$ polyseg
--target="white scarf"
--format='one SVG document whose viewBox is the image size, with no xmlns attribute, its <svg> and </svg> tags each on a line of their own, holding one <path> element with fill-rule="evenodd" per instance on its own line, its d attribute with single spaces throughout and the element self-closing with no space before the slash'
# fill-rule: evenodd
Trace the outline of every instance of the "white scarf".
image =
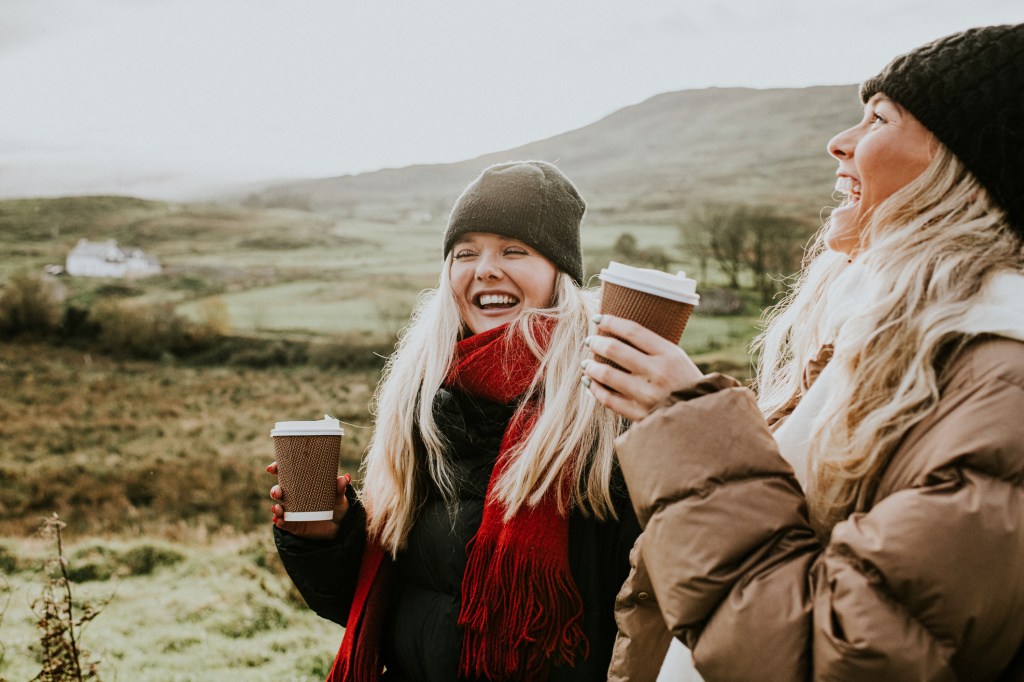
<svg viewBox="0 0 1024 682">
<path fill-rule="evenodd" d="M 968 335 L 991 334 L 1024 341 L 1024 274 L 1006 271 L 994 275 L 979 295 L 977 303 L 964 320 L 959 330 Z M 806 488 L 807 465 L 811 427 L 831 392 L 837 370 L 834 363 L 828 363 L 802 398 L 796 408 L 775 431 L 774 435 L 781 454 L 793 467 L 800 484 Z M 829 288 L 827 295 L 829 310 L 827 324 L 837 334 L 845 321 L 852 317 L 858 303 L 871 295 L 872 279 L 862 265 L 855 263 L 846 268 Z"/>
</svg>

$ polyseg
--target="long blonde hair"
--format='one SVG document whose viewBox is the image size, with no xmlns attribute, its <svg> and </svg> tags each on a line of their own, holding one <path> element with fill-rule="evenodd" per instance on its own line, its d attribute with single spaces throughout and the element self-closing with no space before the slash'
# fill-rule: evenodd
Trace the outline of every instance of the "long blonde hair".
<svg viewBox="0 0 1024 682">
<path fill-rule="evenodd" d="M 808 500 L 812 522 L 824 537 L 838 521 L 869 504 L 888 460 L 909 429 L 933 412 L 939 396 L 942 369 L 967 340 L 962 322 L 988 278 L 998 271 L 1024 269 L 1024 246 L 1009 226 L 1004 212 L 954 154 L 940 144 L 931 163 L 921 175 L 879 205 L 869 218 L 857 261 L 872 278 L 874 297 L 866 297 L 857 313 L 844 324 L 837 339 L 827 324 L 827 289 L 847 265 L 847 256 L 827 250 L 824 239 L 828 224 L 817 236 L 802 273 L 789 296 L 768 317 L 769 324 L 754 344 L 760 352 L 757 376 L 758 402 L 765 416 L 779 410 L 801 393 L 802 369 L 823 344 L 835 341 L 835 385 L 811 427 L 808 463 Z"/>
<path fill-rule="evenodd" d="M 580 385 L 580 362 L 586 357 L 583 342 L 590 330 L 589 319 L 596 310 L 596 292 L 579 288 L 567 273 L 558 272 L 552 307 L 525 311 L 508 331 L 522 334 L 541 363 L 528 394 L 541 397 L 543 408 L 529 436 L 512 452 L 510 464 L 495 485 L 496 496 L 505 506 L 507 520 L 522 506 L 535 504 L 554 485 L 560 511 L 567 515 L 570 506 L 602 520 L 615 515 L 610 486 L 613 468 L 614 438 L 621 432 L 623 421 L 600 407 Z M 366 510 L 369 534 L 394 555 L 403 547 L 432 480 L 450 503 L 454 502 L 455 485 L 446 442 L 434 419 L 432 404 L 451 367 L 462 324 L 449 281 L 450 255 L 442 269 L 438 288 L 422 293 L 408 327 L 403 331 L 396 351 L 388 360 L 373 400 L 377 422 L 363 465 L 361 500 Z M 533 321 L 542 316 L 557 321 L 545 353 L 533 335 Z M 566 473 L 573 483 L 568 498 L 558 483 Z"/>
</svg>

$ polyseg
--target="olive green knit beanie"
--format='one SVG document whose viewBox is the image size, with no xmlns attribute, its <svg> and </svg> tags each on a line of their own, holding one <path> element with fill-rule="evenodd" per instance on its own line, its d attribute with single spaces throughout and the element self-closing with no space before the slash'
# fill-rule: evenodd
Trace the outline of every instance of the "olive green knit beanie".
<svg viewBox="0 0 1024 682">
<path fill-rule="evenodd" d="M 878 92 L 883 93 L 909 111 L 964 163 L 1007 213 L 1012 227 L 1024 238 L 1024 24 L 974 28 L 936 40 L 894 59 L 878 75 L 861 84 L 860 97 L 865 103 Z"/>
<path fill-rule="evenodd" d="M 452 209 L 444 239 L 443 256 L 447 256 L 456 240 L 465 233 L 474 232 L 492 233 L 522 241 L 536 249 L 569 276 L 582 285 L 583 273 L 580 227 L 586 205 L 570 180 L 554 165 L 541 161 L 503 162 L 489 167 L 463 191 Z"/>
</svg>

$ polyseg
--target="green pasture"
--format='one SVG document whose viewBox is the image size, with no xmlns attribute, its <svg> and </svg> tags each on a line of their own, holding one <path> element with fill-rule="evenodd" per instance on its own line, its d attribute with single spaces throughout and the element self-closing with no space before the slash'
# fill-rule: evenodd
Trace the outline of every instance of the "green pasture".
<svg viewBox="0 0 1024 682">
<path fill-rule="evenodd" d="M 398 289 L 385 286 L 366 296 L 365 286 L 349 281 L 331 281 L 301 280 L 191 301 L 178 306 L 178 312 L 194 319 L 201 319 L 204 308 L 212 298 L 222 301 L 226 308 L 231 329 L 241 331 L 307 331 L 322 334 L 340 334 L 358 331 L 396 331 L 412 308 L 418 292 L 411 286 Z"/>
<path fill-rule="evenodd" d="M 122 245 L 142 247 L 160 260 L 165 272 L 157 277 L 128 281 L 63 277 L 60 281 L 70 302 L 87 307 L 100 298 L 115 297 L 127 304 L 169 302 L 180 314 L 199 321 L 215 312 L 229 333 L 283 333 L 323 337 L 359 333 L 392 335 L 404 326 L 419 292 L 435 286 L 441 262 L 440 244 L 444 228 L 443 216 L 428 222 L 413 222 L 398 214 L 391 219 L 354 217 L 350 214 L 212 204 L 173 204 L 118 197 L 81 197 L 77 198 L 0 201 L 0 246 L 8 257 L 0 260 L 0 278 L 20 268 L 38 269 L 47 263 L 60 263 L 79 239 L 117 239 Z M 702 288 L 726 283 L 714 264 L 702 274 L 696 259 L 680 244 L 688 214 L 667 209 L 648 213 L 595 212 L 586 217 L 582 233 L 587 286 L 599 286 L 598 271 L 616 256 L 612 247 L 623 234 L 632 234 L 639 249 L 659 249 L 669 258 L 668 270 L 686 270 L 690 276 L 707 275 Z M 746 345 L 755 333 L 756 306 L 748 305 L 748 315 L 714 318 L 697 311 L 682 343 L 696 357 L 711 353 L 718 360 L 739 368 L 748 366 Z"/>
<path fill-rule="evenodd" d="M 95 538 L 72 538 L 65 548 L 71 574 L 83 576 L 73 584 L 76 602 L 85 599 L 97 605 L 105 603 L 99 616 L 85 628 L 79 644 L 93 655 L 101 679 L 140 682 L 217 682 L 237 678 L 250 682 L 314 682 L 325 678 L 342 635 L 341 627 L 318 617 L 301 602 L 275 557 L 268 523 L 264 532 L 243 536 L 157 544 L 159 561 L 153 565 L 133 565 L 108 558 L 121 551 L 123 556 L 133 548 L 153 548 L 153 543 Z M 42 566 L 53 548 L 37 538 L 0 543 L 0 553 L 9 559 L 5 579 L 9 599 L 0 630 L 4 653 L 0 667 L 0 679 L 29 680 L 39 673 L 41 666 L 34 649 L 38 640 L 31 603 L 40 596 L 45 579 Z"/>
</svg>

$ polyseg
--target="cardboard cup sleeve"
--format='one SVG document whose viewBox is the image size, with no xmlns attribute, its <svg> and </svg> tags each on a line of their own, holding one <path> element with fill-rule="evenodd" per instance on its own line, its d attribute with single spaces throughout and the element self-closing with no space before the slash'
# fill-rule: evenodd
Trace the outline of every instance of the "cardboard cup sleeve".
<svg viewBox="0 0 1024 682">
<path fill-rule="evenodd" d="M 285 521 L 331 520 L 336 497 L 341 435 L 279 435 L 273 437 L 278 470 L 278 480 L 281 487 Z"/>
<path fill-rule="evenodd" d="M 677 301 L 605 281 L 602 285 L 600 312 L 635 321 L 673 343 L 678 344 L 694 307 L 692 303 Z M 617 364 L 597 355 L 597 360 L 621 369 Z M 598 332 L 602 335 L 619 338 L 603 332 Z"/>
</svg>

